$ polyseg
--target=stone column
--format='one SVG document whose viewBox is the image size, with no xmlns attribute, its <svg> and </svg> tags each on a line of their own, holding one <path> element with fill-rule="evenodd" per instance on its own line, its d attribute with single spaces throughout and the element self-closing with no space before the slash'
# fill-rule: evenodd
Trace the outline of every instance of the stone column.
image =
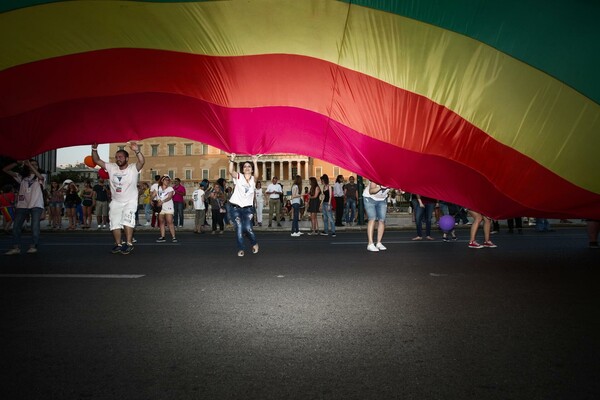
<svg viewBox="0 0 600 400">
<path fill-rule="evenodd" d="M 280 180 L 283 180 L 283 162 L 281 159 L 279 162 L 279 169 L 280 171 L 279 176 Z"/>
</svg>

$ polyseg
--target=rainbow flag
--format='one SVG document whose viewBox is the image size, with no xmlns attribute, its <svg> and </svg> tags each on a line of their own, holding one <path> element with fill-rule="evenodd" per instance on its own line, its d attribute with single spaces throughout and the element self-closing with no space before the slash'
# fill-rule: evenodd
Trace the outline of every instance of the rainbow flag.
<svg viewBox="0 0 600 400">
<path fill-rule="evenodd" d="M 204 142 L 229 152 L 256 154 L 280 152 L 301 154 L 329 161 L 385 185 L 463 205 L 496 218 L 526 216 L 600 218 L 600 104 L 600 42 L 600 3 L 563 1 L 443 2 L 432 0 L 395 1 L 375 0 L 111 1 L 66 1 L 20 0 L 0 4 L 0 129 L 3 155 L 21 159 L 51 149 L 79 144 L 118 142 L 162 136 L 178 136 Z"/>
</svg>

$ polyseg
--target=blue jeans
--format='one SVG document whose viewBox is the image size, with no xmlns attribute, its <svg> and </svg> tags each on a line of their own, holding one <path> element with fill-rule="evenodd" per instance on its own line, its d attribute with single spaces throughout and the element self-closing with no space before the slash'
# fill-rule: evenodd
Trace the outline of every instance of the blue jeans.
<svg viewBox="0 0 600 400">
<path fill-rule="evenodd" d="M 536 222 L 535 229 L 537 232 L 545 232 L 550 230 L 550 225 L 548 219 L 544 218 L 536 218 Z"/>
<path fill-rule="evenodd" d="M 145 219 L 148 224 L 151 220 L 151 211 L 152 213 L 151 207 L 151 203 L 150 205 L 149 203 L 144 205 Z"/>
<path fill-rule="evenodd" d="M 173 202 L 174 204 L 174 217 L 173 222 L 176 227 L 184 224 L 184 216 L 183 212 L 184 208 L 183 209 L 184 203 L 182 202 Z"/>
<path fill-rule="evenodd" d="M 253 232 L 252 225 L 252 221 L 254 213 L 254 207 L 242 207 L 230 206 L 231 217 L 235 228 L 238 250 L 244 250 L 245 246 L 244 245 L 243 235 L 245 232 L 250 240 L 252 246 L 257 244 L 255 233 Z"/>
<path fill-rule="evenodd" d="M 379 201 L 373 199 L 369 197 L 364 197 L 364 207 L 368 217 L 369 221 L 373 220 L 374 221 L 380 221 L 385 222 L 386 215 L 387 211 L 387 202 L 384 200 Z"/>
<path fill-rule="evenodd" d="M 345 206 L 346 210 L 346 223 L 350 223 L 353 222 L 356 214 L 356 199 L 354 198 L 346 198 Z"/>
<path fill-rule="evenodd" d="M 335 232 L 335 221 L 332 214 L 331 204 L 323 202 L 322 207 L 322 212 L 324 224 L 324 231 L 325 233 L 329 233 L 329 226 L 331 226 L 331 233 L 334 234 Z"/>
<path fill-rule="evenodd" d="M 293 212 L 292 229 L 292 233 L 293 233 L 299 232 L 299 214 L 300 204 L 294 203 L 293 205 L 292 203 Z"/>
<path fill-rule="evenodd" d="M 436 204 L 432 203 L 425 204 L 425 207 L 419 207 L 417 202 L 415 210 L 415 220 L 417 231 L 417 236 L 421 237 L 423 236 L 422 231 L 422 220 L 425 219 L 426 231 L 426 236 L 431 236 L 431 220 L 434 208 Z"/>
<path fill-rule="evenodd" d="M 26 219 L 27 215 L 30 215 L 33 245 L 37 247 L 39 243 L 40 233 L 40 219 L 43 209 L 41 208 L 33 208 L 29 209 L 23 208 L 17 208 L 15 211 L 15 216 L 13 230 L 13 245 L 16 247 L 20 247 L 21 243 L 21 238 L 22 228 Z"/>
</svg>

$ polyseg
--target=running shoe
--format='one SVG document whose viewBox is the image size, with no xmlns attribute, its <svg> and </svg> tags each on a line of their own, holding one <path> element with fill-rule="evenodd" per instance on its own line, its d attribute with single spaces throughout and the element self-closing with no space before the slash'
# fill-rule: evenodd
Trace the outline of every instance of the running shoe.
<svg viewBox="0 0 600 400">
<path fill-rule="evenodd" d="M 376 248 L 382 251 L 388 249 L 380 242 L 376 244 Z"/>
<path fill-rule="evenodd" d="M 494 242 L 488 241 L 486 241 L 483 243 L 483 247 L 488 248 L 495 248 L 498 246 L 493 243 Z"/>
<path fill-rule="evenodd" d="M 116 254 L 121 253 L 122 249 L 122 245 L 116 245 L 112 248 L 111 252 L 114 254 Z"/>
<path fill-rule="evenodd" d="M 13 248 L 9 250 L 4 254 L 7 255 L 19 255 L 21 253 L 20 248 Z"/>
<path fill-rule="evenodd" d="M 469 248 L 478 249 L 480 249 L 484 247 L 484 246 L 475 241 L 471 241 L 468 245 Z"/>
<path fill-rule="evenodd" d="M 156 241 L 157 243 L 161 243 L 166 242 L 166 241 L 165 237 L 159 237 Z"/>
<path fill-rule="evenodd" d="M 126 243 L 121 246 L 121 254 L 128 255 L 126 254 L 130 254 L 134 247 L 132 244 L 131 244 Z"/>
</svg>

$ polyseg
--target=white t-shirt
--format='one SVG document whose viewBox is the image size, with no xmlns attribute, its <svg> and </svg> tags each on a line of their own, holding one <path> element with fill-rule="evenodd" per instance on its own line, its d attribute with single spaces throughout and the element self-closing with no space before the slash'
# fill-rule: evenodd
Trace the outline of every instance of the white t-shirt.
<svg viewBox="0 0 600 400">
<path fill-rule="evenodd" d="M 174 204 L 172 198 L 168 201 L 165 202 L 164 199 L 167 198 L 167 197 L 170 192 L 174 192 L 174 191 L 173 187 L 169 186 L 168 187 L 164 189 L 161 187 L 159 187 L 158 192 L 158 196 L 161 201 L 163 201 L 162 204 L 162 211 L 167 212 L 174 212 Z"/>
<path fill-rule="evenodd" d="M 299 195 L 300 187 L 299 189 L 298 185 L 294 184 L 292 187 L 292 196 L 294 196 Z M 301 204 L 301 196 L 297 197 L 293 197 L 291 200 L 291 204 Z"/>
<path fill-rule="evenodd" d="M 335 182 L 334 187 L 333 185 L 334 190 L 333 188 L 334 197 L 342 197 L 344 196 L 343 185 L 341 182 Z"/>
<path fill-rule="evenodd" d="M 269 192 L 273 192 L 269 195 L 270 199 L 279 199 L 282 192 L 282 188 L 278 183 L 276 184 L 270 183 L 272 184 L 269 184 L 266 191 Z"/>
<path fill-rule="evenodd" d="M 113 200 L 124 203 L 131 201 L 137 201 L 138 197 L 138 191 L 137 187 L 138 179 L 138 172 L 136 164 L 129 164 L 127 168 L 122 171 L 116 163 L 106 163 L 105 165 L 106 169 L 109 174 L 109 181 Z"/>
<path fill-rule="evenodd" d="M 16 181 L 20 184 L 19 192 L 17 197 L 16 208 L 24 208 L 28 209 L 35 208 L 44 208 L 43 192 L 41 187 L 44 183 L 44 179 L 38 179 L 34 173 L 29 176 L 24 178 L 20 175 L 14 177 Z"/>
<path fill-rule="evenodd" d="M 367 197 L 377 201 L 383 201 L 387 199 L 390 188 L 382 187 L 380 189 L 377 193 L 373 194 L 372 195 L 369 191 L 369 186 L 371 185 L 366 185 L 366 186 L 363 192 L 363 197 Z"/>
<path fill-rule="evenodd" d="M 154 192 L 158 193 L 158 190 L 159 186 L 158 182 L 156 182 L 151 186 L 150 190 L 150 194 L 152 194 Z M 158 195 L 156 195 L 155 197 L 150 200 L 159 200 Z"/>
<path fill-rule="evenodd" d="M 238 173 L 236 178 L 233 179 L 234 184 L 234 188 L 233 193 L 229 200 L 233 204 L 237 205 L 241 207 L 252 206 L 254 198 L 255 192 L 255 183 L 254 176 L 251 176 L 249 182 L 245 178 L 243 174 Z"/>
<path fill-rule="evenodd" d="M 264 202 L 264 194 L 261 188 L 255 188 L 255 195 L 257 203 L 263 204 Z"/>
<path fill-rule="evenodd" d="M 205 194 L 204 190 L 200 189 L 197 189 L 193 192 L 192 197 L 195 211 L 196 210 L 205 210 L 205 203 L 203 197 Z"/>
</svg>

